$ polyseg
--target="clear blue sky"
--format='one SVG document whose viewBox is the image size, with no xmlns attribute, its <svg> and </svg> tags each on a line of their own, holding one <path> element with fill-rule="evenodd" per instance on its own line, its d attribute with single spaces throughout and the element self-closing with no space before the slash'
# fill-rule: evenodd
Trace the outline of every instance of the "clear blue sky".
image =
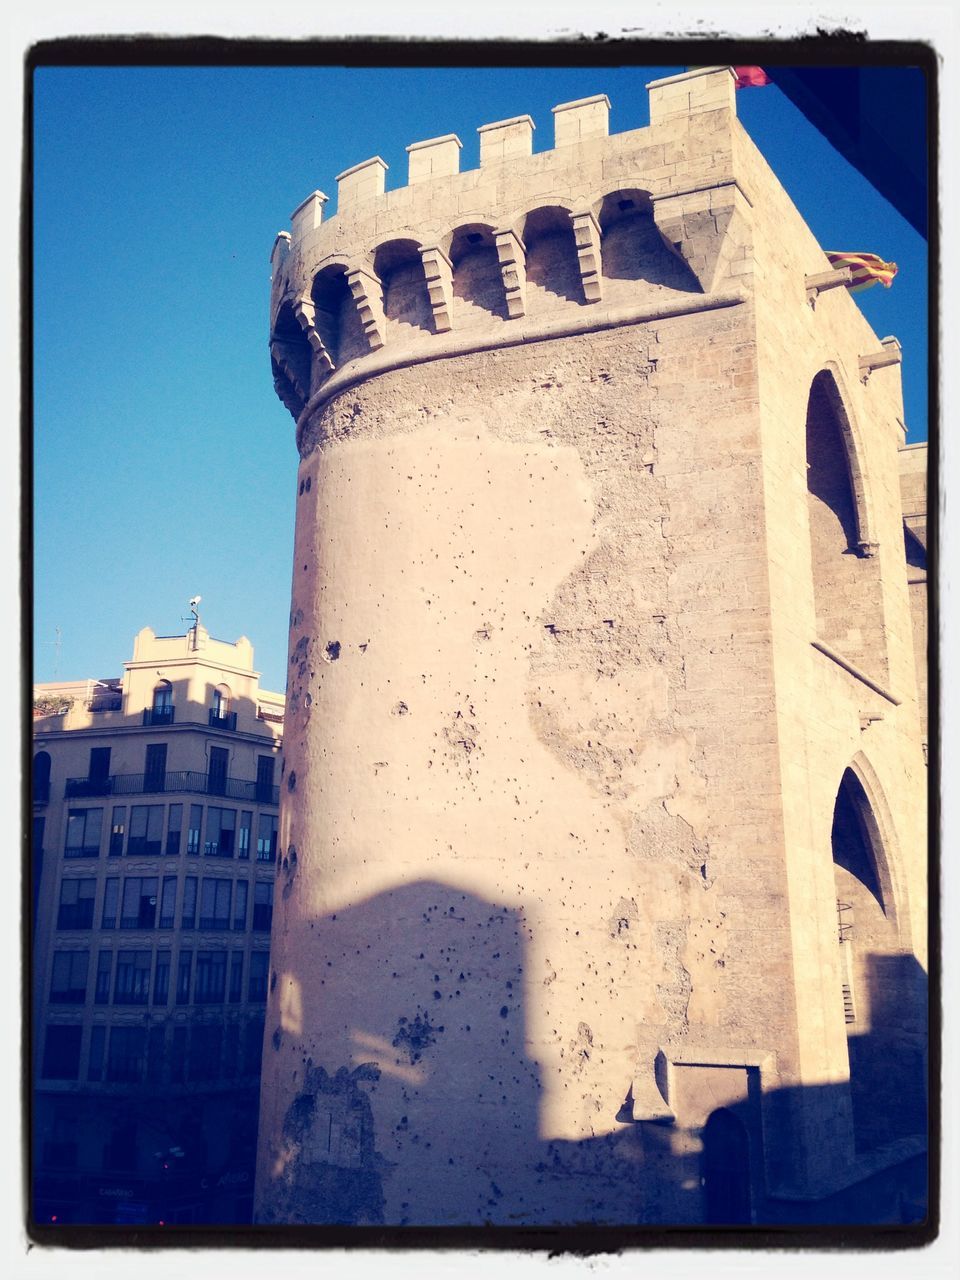
<svg viewBox="0 0 960 1280">
<path fill-rule="evenodd" d="M 535 150 L 552 145 L 551 106 L 601 91 L 611 98 L 611 132 L 648 124 L 645 82 L 683 67 L 579 68 L 559 69 L 42 68 L 35 75 L 34 679 L 119 675 L 142 625 L 166 635 L 186 629 L 189 597 L 202 592 L 202 621 L 218 639 L 251 638 L 264 687 L 284 690 L 297 457 L 293 422 L 273 392 L 268 351 L 269 254 L 275 236 L 304 197 L 318 187 L 335 199 L 335 174 L 377 153 L 387 161 L 387 187 L 405 184 L 407 143 L 453 131 L 463 140 L 462 169 L 478 165 L 477 125 L 527 112 L 536 121 Z M 872 289 L 857 299 L 878 335 L 895 334 L 904 346 L 904 395 L 911 442 L 927 438 L 926 242 L 813 129 L 774 85 L 737 93 L 738 114 L 825 249 L 874 251 L 900 265 L 892 290 Z M 63 643 L 55 676 L 57 626 Z"/>
</svg>

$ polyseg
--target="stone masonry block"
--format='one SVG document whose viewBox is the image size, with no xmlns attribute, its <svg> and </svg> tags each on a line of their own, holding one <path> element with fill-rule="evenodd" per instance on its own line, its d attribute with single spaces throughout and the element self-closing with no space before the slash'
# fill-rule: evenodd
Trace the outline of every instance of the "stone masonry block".
<svg viewBox="0 0 960 1280">
<path fill-rule="evenodd" d="M 702 68 L 652 82 L 647 85 L 649 96 L 651 125 L 655 126 L 665 119 L 681 114 L 696 116 L 721 109 L 735 115 L 735 76 L 731 66 Z M 698 130 L 702 123 L 698 120 Z"/>
<path fill-rule="evenodd" d="M 329 198 L 322 192 L 316 189 L 290 214 L 291 224 L 291 236 L 293 240 L 299 240 L 306 234 L 320 226 L 322 218 L 322 208 Z"/>
<path fill-rule="evenodd" d="M 406 149 L 409 156 L 409 169 L 408 184 L 413 185 L 426 180 L 454 175 L 459 173 L 461 142 L 456 135 L 450 134 L 409 145 Z"/>
<path fill-rule="evenodd" d="M 480 138 L 480 164 L 482 168 L 502 161 L 532 154 L 532 135 L 535 125 L 529 114 L 477 127 Z"/>
<path fill-rule="evenodd" d="M 594 137 L 607 137 L 609 130 L 609 119 L 610 101 L 604 93 L 583 99 L 558 105 L 553 108 L 555 131 L 555 149 Z"/>
<path fill-rule="evenodd" d="M 385 174 L 388 166 L 380 157 L 376 156 L 348 169 L 337 175 L 338 191 L 338 214 L 342 214 L 349 209 L 370 199 L 383 195 L 385 188 Z"/>
</svg>

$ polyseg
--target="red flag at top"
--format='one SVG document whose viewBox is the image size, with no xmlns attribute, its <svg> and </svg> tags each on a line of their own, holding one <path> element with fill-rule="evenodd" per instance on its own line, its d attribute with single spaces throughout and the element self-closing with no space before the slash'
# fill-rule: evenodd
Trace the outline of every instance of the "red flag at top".
<svg viewBox="0 0 960 1280">
<path fill-rule="evenodd" d="M 769 84 L 770 80 L 762 68 L 755 66 L 738 66 L 733 68 L 736 76 L 735 89 L 746 87 L 759 87 Z"/>
</svg>

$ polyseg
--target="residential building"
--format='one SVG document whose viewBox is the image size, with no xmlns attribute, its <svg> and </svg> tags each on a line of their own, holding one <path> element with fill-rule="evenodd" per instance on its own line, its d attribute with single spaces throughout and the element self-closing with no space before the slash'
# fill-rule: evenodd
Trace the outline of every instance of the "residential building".
<svg viewBox="0 0 960 1280">
<path fill-rule="evenodd" d="M 283 696 L 260 689 L 251 642 L 212 639 L 198 620 L 185 635 L 159 636 L 143 628 L 121 678 L 35 685 L 33 777 L 34 1016 L 33 1185 L 37 1223 L 238 1223 L 250 1220 L 259 1076 L 275 873 Z"/>
</svg>

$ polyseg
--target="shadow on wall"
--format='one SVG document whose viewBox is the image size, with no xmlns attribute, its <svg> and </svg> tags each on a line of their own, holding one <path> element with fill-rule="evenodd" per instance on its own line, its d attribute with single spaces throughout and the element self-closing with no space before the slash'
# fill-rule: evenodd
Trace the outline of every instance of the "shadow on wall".
<svg viewBox="0 0 960 1280">
<path fill-rule="evenodd" d="M 777 1153 L 795 1147 L 811 1102 L 819 1115 L 835 1114 L 840 1086 L 772 1091 L 760 1097 L 757 1073 L 744 1100 L 712 1111 L 701 1129 L 634 1120 L 630 1079 L 623 1080 L 623 1096 L 599 1101 L 578 1085 L 591 1056 L 605 1051 L 592 1037 L 587 1009 L 575 1035 L 563 1034 L 564 1083 L 604 1136 L 578 1141 L 546 1141 L 539 1136 L 542 1083 L 539 1065 L 527 1056 L 525 950 L 531 931 L 523 915 L 448 884 L 423 881 L 392 890 L 312 924 L 315 950 L 301 961 L 320 976 L 306 994 L 284 995 L 285 978 L 269 1011 L 263 1078 L 296 1079 L 298 1091 L 282 1117 L 282 1132 L 261 1149 L 256 1216 L 258 1223 L 425 1226 L 587 1224 L 788 1224 L 914 1222 L 925 1218 L 925 1158 L 915 1145 L 884 1170 L 882 1158 L 860 1170 L 861 1184 L 814 1201 L 766 1184 L 776 1176 Z M 890 1119 L 889 1134 L 922 1133 L 926 1115 L 919 1105 Z M 877 1093 L 885 1113 L 897 1109 L 897 1089 Z M 901 1046 L 884 1045 L 888 1065 Z M 862 1057 L 873 1034 L 863 1036 Z"/>
</svg>

